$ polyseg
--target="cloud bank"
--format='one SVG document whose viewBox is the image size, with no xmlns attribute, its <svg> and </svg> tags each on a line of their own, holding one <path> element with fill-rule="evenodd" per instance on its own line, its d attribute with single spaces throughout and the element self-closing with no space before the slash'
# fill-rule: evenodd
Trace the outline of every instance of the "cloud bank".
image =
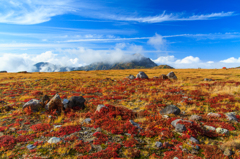
<svg viewBox="0 0 240 159">
<path fill-rule="evenodd" d="M 199 59 L 201 58 L 198 57 L 188 56 L 182 59 L 178 59 L 176 58 L 172 55 L 173 56 L 161 56 L 154 60 L 153 60 L 157 65 L 165 64 L 169 65 L 175 68 L 184 68 L 182 69 L 189 68 L 203 68 L 210 69 L 226 67 L 228 68 L 232 67 L 236 67 L 240 66 L 240 56 L 238 59 L 233 57 L 224 60 L 216 61 L 206 61 L 206 62 Z"/>
<path fill-rule="evenodd" d="M 36 56 L 32 56 L 27 54 L 3 54 L 0 58 L 1 63 L 0 66 L 0 71 L 5 70 L 10 72 L 26 71 L 31 72 L 36 68 L 32 66 L 39 62 L 48 62 L 55 65 L 60 66 L 56 68 L 52 65 L 49 70 L 48 67 L 42 68 L 42 72 L 50 72 L 57 69 L 57 70 L 61 67 L 69 66 L 70 67 L 77 67 L 84 66 L 96 62 L 118 62 L 120 61 L 125 62 L 141 58 L 141 54 L 143 54 L 143 49 L 141 46 L 124 43 L 118 43 L 114 49 L 108 50 L 95 50 L 82 47 L 75 49 L 68 49 L 60 50 L 59 53 L 54 53 L 51 51 L 47 51 Z M 218 61 L 203 61 L 198 57 L 189 56 L 179 59 L 172 55 L 168 56 L 161 56 L 156 59 L 151 59 L 159 65 L 166 64 L 171 66 L 175 68 L 208 68 L 210 69 L 226 67 L 236 67 L 240 66 L 240 57 L 236 58 L 232 57 Z M 139 53 L 134 56 L 132 56 L 132 53 Z M 76 57 L 69 57 L 69 55 L 73 55 Z M 60 54 L 65 54 L 65 56 L 61 56 Z"/>
</svg>

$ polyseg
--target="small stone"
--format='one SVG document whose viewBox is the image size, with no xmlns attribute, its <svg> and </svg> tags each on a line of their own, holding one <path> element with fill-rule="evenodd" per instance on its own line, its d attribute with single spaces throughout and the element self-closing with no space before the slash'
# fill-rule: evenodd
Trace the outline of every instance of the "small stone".
<svg viewBox="0 0 240 159">
<path fill-rule="evenodd" d="M 221 117 L 221 115 L 217 113 L 213 113 L 211 112 L 206 115 L 213 117 L 217 117 L 217 118 Z"/>
<path fill-rule="evenodd" d="M 177 124 L 175 128 L 175 130 L 182 133 L 182 132 L 186 131 L 186 129 L 185 125 L 181 124 Z"/>
<path fill-rule="evenodd" d="M 133 121 L 134 120 L 129 120 L 130 123 L 135 126 L 139 128 L 140 129 L 142 129 L 139 124 Z"/>
<path fill-rule="evenodd" d="M 100 112 L 100 110 L 104 107 L 108 109 L 109 108 L 101 104 L 100 103 L 97 107 L 96 111 Z"/>
<path fill-rule="evenodd" d="M 156 147 L 160 148 L 164 145 L 162 143 L 157 141 L 155 144 Z"/>
<path fill-rule="evenodd" d="M 127 78 L 129 78 L 131 80 L 135 79 L 135 76 L 130 74 Z"/>
<path fill-rule="evenodd" d="M 220 134 L 224 134 L 229 135 L 229 131 L 226 129 L 222 128 L 218 128 L 217 127 L 216 132 Z"/>
<path fill-rule="evenodd" d="M 35 148 L 37 147 L 32 144 L 28 144 L 30 145 L 27 145 L 27 147 L 30 151 L 31 150 Z"/>
<path fill-rule="evenodd" d="M 92 119 L 91 118 L 87 118 L 82 122 L 85 123 L 83 122 L 87 123 L 90 123 Z"/>
<path fill-rule="evenodd" d="M 167 75 L 168 78 L 171 79 L 176 80 L 177 78 L 177 77 L 174 72 L 169 72 Z"/>
<path fill-rule="evenodd" d="M 210 131 L 215 131 L 216 129 L 216 128 L 212 126 L 204 125 L 205 128 Z"/>
<path fill-rule="evenodd" d="M 57 137 L 53 137 L 49 139 L 48 142 L 48 143 L 52 144 L 53 143 L 57 143 L 61 141 L 61 139 Z"/>
<path fill-rule="evenodd" d="M 189 137 L 191 138 L 189 140 L 194 143 L 199 144 L 199 141 L 193 137 Z"/>
<path fill-rule="evenodd" d="M 224 152 L 224 155 L 227 156 L 231 156 L 233 153 L 230 149 L 226 149 Z"/>
<path fill-rule="evenodd" d="M 177 115 L 181 113 L 179 112 L 181 112 L 179 108 L 174 105 L 169 105 L 167 106 L 163 109 L 160 111 L 161 116 L 162 115 L 173 114 Z"/>
<path fill-rule="evenodd" d="M 191 120 L 196 120 L 197 121 L 202 119 L 202 117 L 197 115 L 190 115 L 192 116 L 188 119 Z"/>
</svg>

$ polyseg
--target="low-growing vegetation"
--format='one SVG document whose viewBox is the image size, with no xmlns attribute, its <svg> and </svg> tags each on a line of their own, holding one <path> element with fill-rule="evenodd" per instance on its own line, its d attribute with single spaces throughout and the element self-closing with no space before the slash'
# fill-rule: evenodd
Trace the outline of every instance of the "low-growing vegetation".
<svg viewBox="0 0 240 159">
<path fill-rule="evenodd" d="M 221 158 L 236 159 L 240 158 L 240 112 L 240 88 L 239 69 L 218 69 L 210 70 L 198 69 L 174 70 L 144 69 L 140 70 L 117 70 L 95 71 L 83 71 L 43 73 L 36 72 L 32 73 L 0 73 L 0 158 L 73 158 L 80 159 L 101 158 L 105 159 L 114 158 L 141 158 L 162 159 L 209 158 L 219 159 Z M 48 95 L 51 99 L 57 93 L 62 100 L 75 96 L 81 96 L 86 100 L 84 109 L 79 107 L 67 108 L 61 112 L 53 111 L 47 111 L 44 106 L 37 112 L 29 108 L 23 109 L 23 105 L 32 99 L 41 100 L 43 96 Z M 159 112 L 170 105 L 174 105 L 180 109 L 181 113 L 164 115 Z M 131 79 L 125 78 L 130 74 L 136 76 L 139 71 L 143 71 L 148 75 L 148 79 Z M 178 79 L 176 80 L 158 78 L 160 75 L 168 73 L 173 70 Z M 171 123 L 177 119 L 182 119 L 175 123 L 183 126 L 184 128 L 181 132 Z M 227 113 L 233 112 L 236 121 L 229 120 Z M 60 142 L 52 143 L 48 142 L 53 137 L 60 138 Z M 96 111 L 99 105 L 105 105 L 100 110 Z M 200 118 L 196 121 L 192 115 L 196 115 Z M 213 80 L 204 80 L 206 78 Z"/>
</svg>

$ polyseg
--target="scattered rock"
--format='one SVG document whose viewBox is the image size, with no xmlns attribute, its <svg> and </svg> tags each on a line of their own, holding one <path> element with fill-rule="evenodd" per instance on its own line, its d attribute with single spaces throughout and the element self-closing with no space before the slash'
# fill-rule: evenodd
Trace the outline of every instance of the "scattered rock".
<svg viewBox="0 0 240 159">
<path fill-rule="evenodd" d="M 137 78 L 144 79 L 148 79 L 148 76 L 143 72 L 139 72 L 136 77 Z"/>
<path fill-rule="evenodd" d="M 39 110 L 42 106 L 39 101 L 40 100 L 35 99 L 31 99 L 31 100 L 24 104 L 23 106 L 23 110 L 27 108 L 28 107 L 30 107 L 32 111 L 36 112 L 39 111 Z"/>
<path fill-rule="evenodd" d="M 220 134 L 224 134 L 229 135 L 229 131 L 227 129 L 221 128 L 216 128 L 216 132 Z"/>
<path fill-rule="evenodd" d="M 159 76 L 159 78 L 164 80 L 168 79 L 168 76 L 164 74 L 163 74 Z"/>
<path fill-rule="evenodd" d="M 186 131 L 186 129 L 185 125 L 181 124 L 177 124 L 175 127 L 175 130 L 182 133 L 182 132 Z"/>
<path fill-rule="evenodd" d="M 49 96 L 47 95 L 43 95 L 41 99 L 40 100 L 41 105 L 42 103 L 42 107 L 44 107 L 50 100 Z"/>
<path fill-rule="evenodd" d="M 202 117 L 197 115 L 191 115 L 191 118 L 190 116 L 189 120 L 193 120 L 198 121 L 202 119 Z"/>
<path fill-rule="evenodd" d="M 84 106 L 85 99 L 81 96 L 72 96 L 69 100 L 68 106 L 69 108 L 73 108 L 73 107 L 77 106 L 83 109 L 85 108 L 85 104 Z"/>
<path fill-rule="evenodd" d="M 32 144 L 28 144 L 30 145 L 27 145 L 27 147 L 30 151 L 31 150 L 35 148 L 37 147 Z"/>
<path fill-rule="evenodd" d="M 68 103 L 70 102 L 66 99 L 64 99 L 62 103 L 63 104 L 65 109 L 69 108 L 68 107 Z"/>
<path fill-rule="evenodd" d="M 109 108 L 101 104 L 100 103 L 97 107 L 96 111 L 100 112 L 100 110 L 104 107 L 108 109 Z"/>
<path fill-rule="evenodd" d="M 233 153 L 233 151 L 229 149 L 227 149 L 224 151 L 224 155 L 227 156 L 231 156 Z"/>
<path fill-rule="evenodd" d="M 161 116 L 162 115 L 173 114 L 177 115 L 180 114 L 180 109 L 174 105 L 169 105 L 167 106 L 163 109 L 160 111 Z"/>
<path fill-rule="evenodd" d="M 161 148 L 163 146 L 162 142 L 157 141 L 155 144 L 156 147 Z"/>
<path fill-rule="evenodd" d="M 237 114 L 234 112 L 228 112 L 230 113 L 226 113 L 226 116 L 229 121 L 233 121 L 238 122 L 238 120 L 235 115 Z"/>
<path fill-rule="evenodd" d="M 131 80 L 135 79 L 135 76 L 130 74 L 127 78 L 129 78 Z"/>
<path fill-rule="evenodd" d="M 189 137 L 191 138 L 189 140 L 194 143 L 199 144 L 199 141 L 193 137 Z"/>
<path fill-rule="evenodd" d="M 213 117 L 217 117 L 217 118 L 221 117 L 221 115 L 217 113 L 213 113 L 211 112 L 206 115 Z"/>
<path fill-rule="evenodd" d="M 133 120 L 129 120 L 130 123 L 135 126 L 139 128 L 140 129 L 142 129 L 139 124 L 134 122 Z"/>
<path fill-rule="evenodd" d="M 204 81 L 214 81 L 211 79 L 205 78 Z"/>
<path fill-rule="evenodd" d="M 177 78 L 177 77 L 174 72 L 169 72 L 166 76 L 170 79 L 176 80 Z"/>
<path fill-rule="evenodd" d="M 49 139 L 48 142 L 48 143 L 52 144 L 53 143 L 57 143 L 61 141 L 61 139 L 57 137 L 53 137 Z"/>
<path fill-rule="evenodd" d="M 216 129 L 216 128 L 212 126 L 204 125 L 205 128 L 210 131 L 215 131 Z"/>
<path fill-rule="evenodd" d="M 57 94 L 45 105 L 45 109 L 49 111 L 54 110 L 58 110 L 56 111 L 62 112 L 63 106 L 63 104 L 62 104 L 60 96 Z"/>
</svg>

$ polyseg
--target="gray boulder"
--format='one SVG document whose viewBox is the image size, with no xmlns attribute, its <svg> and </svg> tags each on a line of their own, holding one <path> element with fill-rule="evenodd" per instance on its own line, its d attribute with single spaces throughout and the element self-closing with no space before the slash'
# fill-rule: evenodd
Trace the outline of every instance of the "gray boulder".
<svg viewBox="0 0 240 159">
<path fill-rule="evenodd" d="M 174 105 L 169 105 L 167 106 L 163 109 L 160 111 L 161 116 L 162 115 L 173 114 L 177 115 L 181 113 L 179 112 L 181 112 L 179 108 Z"/>
<path fill-rule="evenodd" d="M 139 72 L 136 77 L 136 78 L 147 79 L 148 79 L 148 76 L 143 72 Z"/>
<path fill-rule="evenodd" d="M 72 96 L 69 100 L 68 106 L 69 108 L 73 108 L 73 107 L 77 106 L 83 109 L 85 108 L 85 104 L 84 106 L 85 99 L 81 96 Z"/>
<path fill-rule="evenodd" d="M 57 137 L 53 137 L 49 139 L 48 142 L 48 143 L 52 144 L 53 143 L 57 143 L 61 141 L 61 139 Z"/>
<path fill-rule="evenodd" d="M 225 114 L 228 120 L 231 121 L 238 122 L 238 120 L 235 115 L 237 114 L 234 112 L 230 112 Z"/>
<path fill-rule="evenodd" d="M 27 108 L 28 107 L 30 107 L 31 108 L 33 112 L 35 112 L 39 111 L 39 110 L 42 106 L 39 101 L 40 100 L 35 99 L 31 99 L 31 100 L 24 104 L 22 108 L 23 108 L 23 110 Z"/>
<path fill-rule="evenodd" d="M 135 76 L 133 75 L 129 75 L 127 78 L 131 80 L 135 79 Z"/>
<path fill-rule="evenodd" d="M 171 79 L 176 80 L 177 78 L 177 77 L 174 72 L 169 72 L 167 75 L 168 78 Z"/>
</svg>

